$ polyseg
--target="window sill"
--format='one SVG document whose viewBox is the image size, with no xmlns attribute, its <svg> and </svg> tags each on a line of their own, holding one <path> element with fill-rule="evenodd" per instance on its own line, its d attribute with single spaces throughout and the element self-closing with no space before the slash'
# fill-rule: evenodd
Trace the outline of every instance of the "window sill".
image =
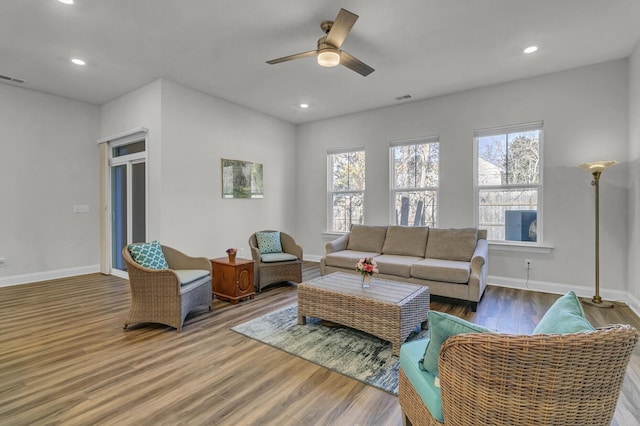
<svg viewBox="0 0 640 426">
<path fill-rule="evenodd" d="M 327 231 L 322 233 L 323 238 L 330 239 L 336 239 L 346 234 L 346 232 L 331 231 Z"/>
<path fill-rule="evenodd" d="M 549 245 L 544 245 L 521 243 L 516 242 L 496 241 L 489 241 L 489 249 L 493 251 L 502 251 L 521 252 L 542 253 L 546 254 L 551 253 L 554 247 Z"/>
</svg>

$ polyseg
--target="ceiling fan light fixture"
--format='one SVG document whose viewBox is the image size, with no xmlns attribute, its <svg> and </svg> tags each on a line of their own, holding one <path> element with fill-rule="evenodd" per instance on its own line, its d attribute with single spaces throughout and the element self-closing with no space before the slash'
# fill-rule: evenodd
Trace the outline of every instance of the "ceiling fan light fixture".
<svg viewBox="0 0 640 426">
<path fill-rule="evenodd" d="M 336 66 L 340 64 L 340 55 L 336 50 L 332 49 L 324 49 L 318 52 L 317 60 L 318 64 L 324 67 L 332 67 Z"/>
</svg>

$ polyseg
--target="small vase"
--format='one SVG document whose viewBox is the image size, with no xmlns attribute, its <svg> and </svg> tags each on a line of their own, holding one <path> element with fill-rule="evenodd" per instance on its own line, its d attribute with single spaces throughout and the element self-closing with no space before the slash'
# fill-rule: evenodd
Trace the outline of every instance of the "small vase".
<svg viewBox="0 0 640 426">
<path fill-rule="evenodd" d="M 236 255 L 236 253 L 229 253 L 228 255 L 229 263 L 235 263 Z"/>
<path fill-rule="evenodd" d="M 362 276 L 362 280 L 361 282 L 362 288 L 370 288 L 371 276 L 367 274 L 363 274 Z"/>
</svg>

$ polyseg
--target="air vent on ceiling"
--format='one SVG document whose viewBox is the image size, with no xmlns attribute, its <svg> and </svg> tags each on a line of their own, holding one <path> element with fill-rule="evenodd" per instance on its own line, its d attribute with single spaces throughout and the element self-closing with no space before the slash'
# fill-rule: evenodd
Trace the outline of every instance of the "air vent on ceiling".
<svg viewBox="0 0 640 426">
<path fill-rule="evenodd" d="M 394 99 L 399 100 L 403 100 L 410 99 L 411 97 L 411 95 L 405 95 L 397 97 Z"/>
<path fill-rule="evenodd" d="M 24 83 L 24 80 L 19 79 L 3 75 L 0 75 L 0 79 L 3 80 L 4 80 L 17 83 Z"/>
</svg>

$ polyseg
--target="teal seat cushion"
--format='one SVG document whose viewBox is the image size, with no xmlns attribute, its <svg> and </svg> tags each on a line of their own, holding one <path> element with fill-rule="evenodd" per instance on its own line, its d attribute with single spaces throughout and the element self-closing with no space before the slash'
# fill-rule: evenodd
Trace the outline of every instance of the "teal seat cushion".
<svg viewBox="0 0 640 426">
<path fill-rule="evenodd" d="M 158 270 L 165 269 L 170 269 L 163 254 L 161 246 L 156 240 L 150 243 L 136 243 L 128 245 L 128 249 L 134 261 L 145 268 Z"/>
<path fill-rule="evenodd" d="M 261 261 L 265 263 L 270 263 L 299 260 L 296 256 L 288 253 L 271 253 L 261 254 Z"/>
<path fill-rule="evenodd" d="M 557 299 L 544 315 L 533 331 L 533 334 L 560 334 L 592 331 L 596 330 L 585 317 L 581 303 L 573 291 L 569 292 Z"/>
<path fill-rule="evenodd" d="M 281 245 L 280 232 L 256 232 L 256 238 L 258 247 L 260 254 L 279 253 L 283 251 Z"/>
<path fill-rule="evenodd" d="M 443 417 L 441 395 L 441 389 L 435 385 L 436 376 L 430 372 L 421 370 L 418 366 L 418 362 L 422 358 L 425 351 L 425 347 L 429 345 L 429 339 L 421 339 L 402 344 L 400 351 L 400 366 L 416 391 L 433 417 L 440 422 L 444 421 Z"/>
<path fill-rule="evenodd" d="M 467 321 L 449 314 L 433 311 L 429 311 L 428 316 L 430 335 L 430 339 L 423 354 L 423 359 L 419 364 L 419 368 L 429 372 L 438 377 L 438 362 L 441 345 L 450 337 L 458 334 L 469 333 L 480 333 L 493 332 L 489 329 L 484 327 Z"/>
<path fill-rule="evenodd" d="M 181 286 L 187 285 L 200 279 L 209 276 L 209 271 L 206 270 L 191 269 L 187 270 L 175 270 L 173 271 L 178 277 Z"/>
</svg>

